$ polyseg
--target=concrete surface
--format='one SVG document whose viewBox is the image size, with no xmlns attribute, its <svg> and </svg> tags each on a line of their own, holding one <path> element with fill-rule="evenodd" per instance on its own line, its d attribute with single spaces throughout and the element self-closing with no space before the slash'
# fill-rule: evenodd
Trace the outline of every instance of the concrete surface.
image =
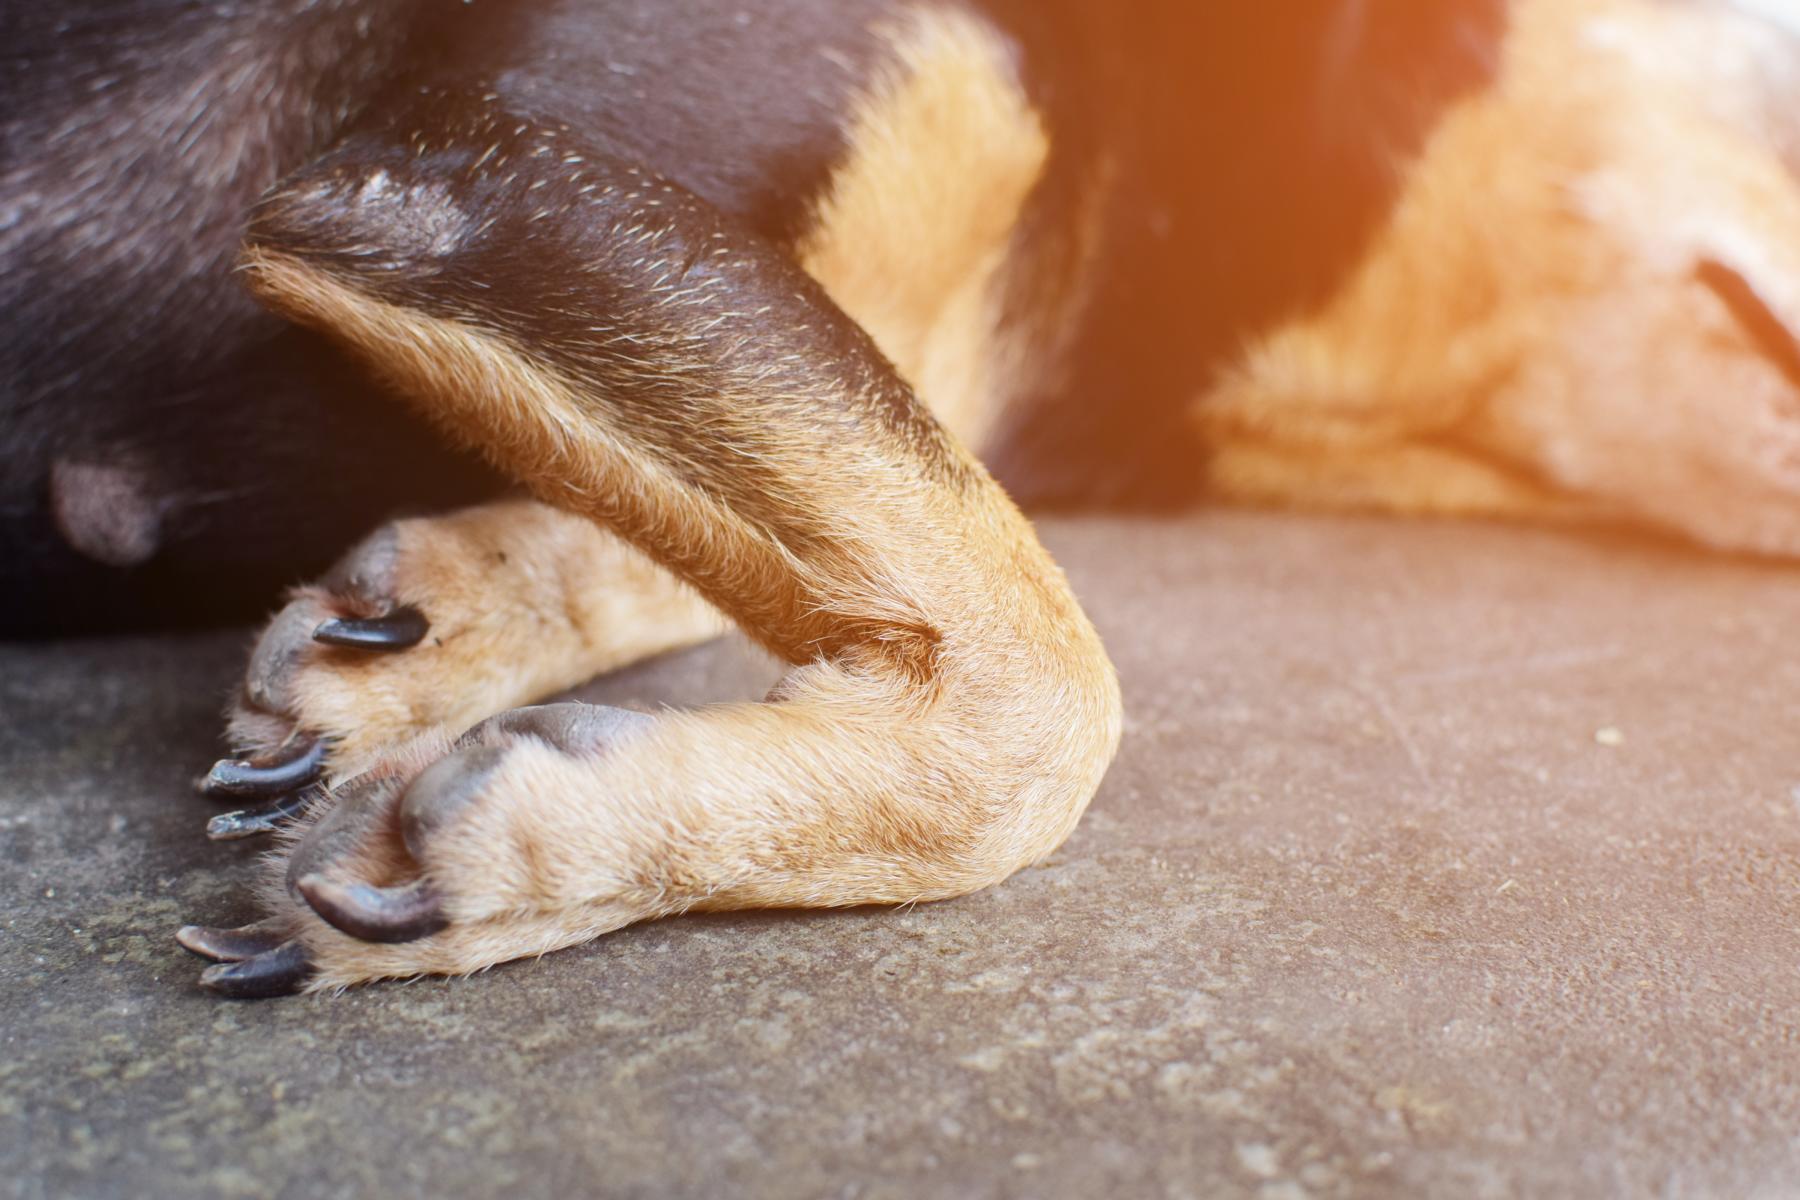
<svg viewBox="0 0 1800 1200">
<path fill-rule="evenodd" d="M 738 915 L 672 920 L 466 981 L 375 987 L 332 999 L 235 1004 L 205 998 L 170 935 L 183 920 L 249 917 L 237 892 L 254 850 L 206 845 L 188 780 L 215 753 L 215 712 L 241 654 L 241 635 L 0 648 L 0 1194 L 19 1197 L 274 1196 L 1131 1197 L 1800 1196 L 1800 569 L 1703 557 L 1674 547 L 1502 528 L 1215 514 L 1178 522 L 1056 521 L 1045 529 L 1109 639 L 1128 691 L 1124 752 L 1082 828 L 1053 862 L 977 897 L 909 911 Z M 589 697 L 681 702 L 757 692 L 771 669 L 726 643 L 643 667 L 588 690 Z"/>
</svg>

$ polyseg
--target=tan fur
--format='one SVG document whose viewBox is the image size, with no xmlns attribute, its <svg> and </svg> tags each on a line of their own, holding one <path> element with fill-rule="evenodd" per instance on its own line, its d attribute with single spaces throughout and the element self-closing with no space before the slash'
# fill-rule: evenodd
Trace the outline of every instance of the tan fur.
<svg viewBox="0 0 1800 1200">
<path fill-rule="evenodd" d="M 799 246 L 800 263 L 873 338 L 942 423 L 968 445 L 979 446 L 997 409 L 1004 404 L 1019 347 L 1000 335 L 1000 282 L 1021 212 L 1044 167 L 1050 146 L 1041 120 L 1022 92 L 1007 50 L 990 28 L 967 13 L 926 7 L 888 35 L 895 59 L 853 107 L 846 134 L 849 150 L 819 202 L 812 227 Z"/>
<path fill-rule="evenodd" d="M 1425 512 L 1603 516 L 1653 522 L 1723 547 L 1800 554 L 1800 420 L 1793 389 L 1693 275 L 1696 261 L 1712 256 L 1746 275 L 1792 330 L 1800 324 L 1800 188 L 1776 154 L 1796 136 L 1794 50 L 1775 29 L 1718 6 L 1627 0 L 1526 0 L 1517 6 L 1499 86 L 1466 102 L 1443 122 L 1410 172 L 1402 202 L 1359 270 L 1331 304 L 1269 337 L 1196 410 L 1217 448 L 1209 478 L 1223 495 L 1252 500 Z"/>
</svg>

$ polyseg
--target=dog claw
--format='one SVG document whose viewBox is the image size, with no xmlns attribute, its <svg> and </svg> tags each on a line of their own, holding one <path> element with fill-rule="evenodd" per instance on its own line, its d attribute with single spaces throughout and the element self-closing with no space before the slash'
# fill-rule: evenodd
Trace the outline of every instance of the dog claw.
<svg viewBox="0 0 1800 1200">
<path fill-rule="evenodd" d="M 417 645 L 429 631 L 429 622 L 419 610 L 410 606 L 402 606 L 381 617 L 363 619 L 333 618 L 321 622 L 313 631 L 313 640 L 326 645 L 376 651 L 401 651 Z"/>
<path fill-rule="evenodd" d="M 187 925 L 177 932 L 176 939 L 182 947 L 199 956 L 217 962 L 237 962 L 247 960 L 279 947 L 286 939 L 286 934 L 270 922 L 259 922 L 237 928 L 218 928 Z"/>
<path fill-rule="evenodd" d="M 210 840 L 221 841 L 236 840 L 271 833 L 298 818 L 310 799 L 310 794 L 302 792 L 285 797 L 263 808 L 240 810 L 215 816 L 207 823 L 206 834 Z"/>
<path fill-rule="evenodd" d="M 240 798 L 265 799 L 293 792 L 313 782 L 323 773 L 327 747 L 323 740 L 309 737 L 296 740 L 285 758 L 259 760 L 249 759 L 223 759 L 217 762 L 200 782 L 199 789 L 204 796 L 217 799 Z"/>
<path fill-rule="evenodd" d="M 313 968 L 304 946 L 297 940 L 290 940 L 241 961 L 221 963 L 206 969 L 200 976 L 200 987 L 222 997 L 236 999 L 254 999 L 289 995 L 301 989 L 313 973 Z"/>
<path fill-rule="evenodd" d="M 380 888 L 365 884 L 341 885 L 317 874 L 301 877 L 295 885 L 311 908 L 328 923 L 343 932 L 364 941 L 386 944 L 410 942 L 446 929 L 449 923 L 442 911 L 441 900 L 423 879 L 397 888 Z"/>
</svg>

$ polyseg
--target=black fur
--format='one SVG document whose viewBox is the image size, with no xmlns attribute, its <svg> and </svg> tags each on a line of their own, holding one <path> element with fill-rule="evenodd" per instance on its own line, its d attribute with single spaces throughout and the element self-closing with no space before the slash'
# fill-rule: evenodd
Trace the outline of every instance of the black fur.
<svg viewBox="0 0 1800 1200">
<path fill-rule="evenodd" d="M 438 505 L 495 485 L 471 464 L 440 449 L 392 406 L 372 402 L 367 385 L 321 343 L 265 315 L 229 275 L 247 209 L 269 185 L 319 151 L 418 50 L 412 32 L 422 5 L 388 2 L 279 3 L 72 0 L 52 5 L 8 3 L 0 51 L 0 142 L 5 148 L 0 241 L 0 633 L 34 633 L 237 618 L 268 604 L 278 588 L 324 567 L 383 511 L 400 504 Z M 56 460 L 103 466 L 125 460 L 141 471 L 159 525 L 156 554 L 140 566 L 108 568 L 74 551 L 55 525 L 49 481 Z"/>
<path fill-rule="evenodd" d="M 548 0 L 64 0 L 49 6 L 5 0 L 0 23 L 0 541 L 0 635 L 244 617 L 269 603 L 279 585 L 316 574 L 361 532 L 398 508 L 444 507 L 491 493 L 501 482 L 433 437 L 321 342 L 260 312 L 228 270 L 254 200 L 291 171 L 326 169 L 333 144 L 414 120 L 417 109 L 513 112 L 673 180 L 757 240 L 790 241 L 840 151 L 844 102 L 880 55 L 870 27 L 894 0 Z M 1026 80 L 1053 123 L 1053 171 L 1033 199 L 1025 234 L 1047 247 L 1016 299 L 1026 309 L 1075 279 L 1055 249 L 1099 172 L 1110 172 L 1103 275 L 1086 301 L 1080 339 L 988 454 L 1005 483 L 1038 503 L 1179 498 L 1199 472 L 1179 411 L 1247 332 L 1328 294 L 1391 199 L 1396 168 L 1446 102 L 1485 79 L 1503 30 L 1503 0 L 1295 0 L 1277 5 L 995 0 L 982 6 L 1018 39 Z M 58 527 L 49 480 L 55 462 L 131 466 L 154 509 L 154 553 L 136 566 L 106 566 L 76 551 Z"/>
</svg>

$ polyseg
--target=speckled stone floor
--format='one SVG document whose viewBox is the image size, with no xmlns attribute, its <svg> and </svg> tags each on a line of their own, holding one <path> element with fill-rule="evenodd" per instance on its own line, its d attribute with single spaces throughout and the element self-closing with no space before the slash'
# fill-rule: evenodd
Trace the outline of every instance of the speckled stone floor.
<svg viewBox="0 0 1800 1200">
<path fill-rule="evenodd" d="M 240 918 L 252 849 L 205 844 L 189 778 L 215 754 L 215 712 L 238 664 L 243 634 L 0 648 L 0 1194 L 19 1197 L 643 1197 L 1794 1196 L 1800 1188 L 1800 571 L 1625 540 L 1502 528 L 1215 513 L 1177 521 L 1057 520 L 1044 528 L 1110 642 L 1130 709 L 1123 752 L 1086 821 L 1054 861 L 974 898 L 904 911 L 750 914 L 671 920 L 468 980 L 370 988 L 336 998 L 235 1004 L 205 998 L 171 933 L 183 920 Z M 774 668 L 728 641 L 638 668 L 586 690 L 588 698 L 683 703 L 758 693 Z"/>
</svg>

